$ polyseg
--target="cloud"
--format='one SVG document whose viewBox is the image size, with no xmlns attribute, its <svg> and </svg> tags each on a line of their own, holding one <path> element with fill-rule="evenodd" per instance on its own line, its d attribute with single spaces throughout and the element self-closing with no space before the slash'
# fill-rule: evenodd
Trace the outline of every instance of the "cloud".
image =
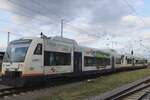
<svg viewBox="0 0 150 100">
<path fill-rule="evenodd" d="M 146 32 L 145 31 L 144 36 L 145 39 L 149 39 L 150 41 L 150 32 Z"/>
<path fill-rule="evenodd" d="M 12 17 L 11 18 L 12 22 L 12 26 L 8 26 L 4 29 L 2 30 L 10 30 L 11 32 L 21 34 L 21 36 L 37 36 L 42 30 L 42 32 L 52 36 L 61 34 L 60 33 L 60 21 L 62 17 L 64 20 L 64 36 L 70 38 L 75 39 L 80 43 L 84 45 L 94 45 L 96 48 L 98 44 L 100 48 L 103 43 L 103 47 L 107 47 L 107 42 L 116 41 L 121 44 L 116 46 L 116 49 L 126 47 L 126 45 L 135 44 L 131 42 L 134 38 L 136 40 L 144 38 L 143 34 L 147 32 L 150 25 L 150 16 L 144 17 L 142 17 L 145 23 L 142 22 L 138 15 L 133 15 L 132 11 L 123 0 L 2 0 L 1 5 L 0 3 L 0 8 L 6 9 L 13 13 Z M 145 1 L 141 0 L 130 0 L 130 4 L 137 10 L 143 7 Z M 109 36 L 111 41 L 106 41 Z M 133 46 L 130 46 L 130 48 L 125 48 L 129 50 Z"/>
</svg>

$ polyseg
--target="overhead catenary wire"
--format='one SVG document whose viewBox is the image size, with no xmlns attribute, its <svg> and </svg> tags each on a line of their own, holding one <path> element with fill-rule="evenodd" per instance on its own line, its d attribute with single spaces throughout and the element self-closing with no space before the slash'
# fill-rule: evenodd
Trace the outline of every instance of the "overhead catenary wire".
<svg viewBox="0 0 150 100">
<path fill-rule="evenodd" d="M 138 17 L 143 23 L 145 26 L 145 22 L 142 17 L 139 17 L 139 15 L 136 10 L 128 1 L 129 0 L 123 0 L 132 11 L 134 14 L 138 16 Z"/>
<path fill-rule="evenodd" d="M 0 8 L 1 9 L 6 11 L 15 14 L 15 15 L 18 15 L 18 13 L 17 12 L 14 12 L 7 9 Z M 31 26 L 29 26 L 30 24 L 29 24 L 26 27 L 30 28 L 30 30 L 35 31 L 35 29 L 33 29 L 33 24 L 31 23 L 32 27 Z M 21 24 L 17 24 L 17 23 L 15 23 L 16 26 L 20 27 L 20 26 L 23 26 L 28 23 L 27 22 L 23 24 L 21 23 Z M 16 34 L 16 35 L 21 35 L 21 36 L 24 36 L 22 34 L 19 34 L 15 32 L 15 33 L 14 32 L 10 32 Z M 31 18 L 28 15 L 25 15 L 23 17 L 28 17 L 28 18 Z M 1 20 L 1 22 L 8 22 L 4 20 Z M 23 30 L 20 28 L 19 30 L 16 31 L 18 32 L 21 29 L 23 32 L 24 30 Z M 2 32 L 5 32 L 5 31 L 2 31 L 0 30 Z M 13 26 L 13 25 L 12 26 Z M 37 30 L 37 29 L 36 30 Z M 20 32 L 19 33 L 20 33 Z M 22 32 L 21 33 L 22 33 Z"/>
<path fill-rule="evenodd" d="M 78 28 L 74 26 L 72 27 L 75 28 L 81 31 L 83 32 L 81 33 L 85 32 L 86 34 L 94 36 L 94 34 L 88 34 L 88 32 L 84 30 L 80 29 L 82 28 Z M 18 15 L 18 13 L 17 12 L 13 12 L 7 9 L 2 9 L 7 11 L 15 14 Z M 27 14 L 24 14 L 23 17 L 27 17 L 30 18 L 32 17 Z M 23 24 L 18 24 L 18 26 L 21 25 Z M 44 20 L 39 19 L 39 20 L 44 21 Z M 27 9 L 29 8 L 24 7 Z M 40 12 L 38 11 L 37 11 L 38 13 Z M 29 10 L 31 10 L 30 8 Z M 96 35 L 95 37 L 97 37 Z M 9 1 L 10 1 L 11 0 L 9 0 Z M 22 5 L 22 7 L 23 7 L 23 6 Z M 32 8 L 32 10 L 33 10 L 33 9 Z M 71 25 L 70 24 L 70 26 L 71 26 Z M 32 29 L 32 28 L 31 27 L 31 29 Z"/>
<path fill-rule="evenodd" d="M 90 36 L 95 36 L 93 37 L 101 38 L 101 35 L 98 35 L 94 33 L 93 35 L 93 33 L 88 31 L 75 26 L 70 25 L 72 24 L 67 23 L 66 24 L 75 29 L 81 32 L 82 33 L 86 34 Z M 25 8 L 32 11 L 32 12 L 36 12 L 41 15 L 44 16 L 46 15 L 42 15 L 42 12 L 36 9 L 31 9 L 30 7 L 30 9 L 25 6 L 24 5 Z M 42 20 L 39 18 L 38 17 L 39 20 L 43 21 L 45 20 Z M 31 15 L 30 17 L 32 18 Z M 8 0 L 10 1 L 12 0 Z M 23 7 L 22 5 L 21 7 Z M 47 15 L 46 17 L 48 17 Z M 39 4 L 39 6 L 40 6 L 40 5 Z M 43 5 L 43 7 L 44 7 L 44 6 Z M 56 15 L 56 17 L 57 17 L 57 16 Z M 59 20 L 60 20 L 60 19 L 59 18 Z M 92 34 L 91 35 L 91 33 L 92 33 Z"/>
<path fill-rule="evenodd" d="M 84 33 L 85 34 L 89 36 L 95 37 L 99 39 L 103 37 L 102 36 L 91 32 L 90 31 L 90 34 L 88 30 L 85 30 L 81 28 L 74 26 L 73 25 L 69 23 L 64 23 L 66 24 L 70 27 L 71 27 L 77 30 L 82 34 Z M 22 7 L 29 10 L 37 13 L 41 15 L 42 15 L 42 13 L 42 12 L 36 9 L 31 9 L 30 7 L 30 9 L 27 7 L 21 4 L 21 7 Z M 36 3 L 38 6 L 38 7 L 42 5 L 36 2 L 38 1 L 34 2 L 36 1 L 31 1 L 34 3 L 34 7 Z M 9 0 L 10 2 L 15 4 L 19 6 L 20 6 L 20 4 L 16 3 L 12 2 L 14 1 Z M 50 9 L 45 6 L 43 6 L 44 8 L 48 9 Z M 44 15 L 43 15 L 43 16 L 48 17 Z M 58 17 L 57 19 L 59 19 Z M 106 35 L 105 33 L 104 35 Z M 56 16 L 57 18 L 57 15 Z M 56 20 L 56 19 L 55 18 L 55 20 Z M 92 34 L 91 35 L 91 33 L 92 33 Z"/>
<path fill-rule="evenodd" d="M 21 7 L 22 7 L 29 10 L 30 11 L 32 11 L 38 13 L 42 15 L 42 12 L 38 10 L 34 9 L 31 9 L 30 7 L 30 9 L 22 4 L 21 3 Z M 36 2 L 32 0 L 31 2 L 33 2 L 35 6 L 36 3 L 38 8 L 40 6 L 42 5 L 40 3 L 36 1 Z M 13 2 L 12 0 L 8 0 L 8 1 L 17 5 L 20 6 L 20 3 Z M 48 9 L 48 7 L 46 6 L 41 6 L 44 7 Z M 71 26 L 70 23 L 69 25 Z M 43 16 L 45 16 L 44 14 Z M 47 15 L 46 17 L 48 17 Z M 68 24 L 67 22 L 66 24 Z M 34 7 L 33 6 L 33 8 L 34 8 Z M 28 17 L 29 17 L 29 16 L 28 15 Z M 56 15 L 56 17 L 57 17 L 57 16 Z M 50 19 L 50 18 L 49 17 L 49 19 Z M 59 18 L 58 17 L 58 19 L 59 19 Z M 55 18 L 55 20 L 56 20 L 56 19 Z M 43 21 L 43 20 L 42 19 L 42 21 Z M 51 19 L 51 21 L 52 21 L 52 20 Z M 77 28 L 77 27 L 76 26 L 76 28 Z M 83 31 L 83 30 L 82 29 L 82 31 Z M 84 31 L 85 31 L 85 30 L 84 29 Z M 93 34 L 92 33 L 92 35 L 93 35 Z"/>
<path fill-rule="evenodd" d="M 41 15 L 42 16 L 49 17 L 44 15 L 43 15 L 41 11 L 33 9 L 34 8 L 30 8 L 30 9 L 22 4 L 17 3 L 12 1 L 13 0 L 6 0 L 9 2 L 18 6 L 22 5 L 21 6 L 21 7 L 28 10 L 29 11 L 35 12 Z M 24 12 L 21 12 L 23 15 L 20 16 L 26 17 L 31 19 L 35 19 L 31 16 L 30 15 L 27 11 L 24 15 Z M 20 15 L 19 12 L 9 11 L 11 10 L 5 9 L 3 10 L 7 10 L 9 12 L 17 14 L 15 15 Z M 37 20 L 43 22 L 47 22 L 47 20 L 44 20 L 40 18 L 37 18 Z M 55 24 L 57 23 L 53 20 L 50 19 L 52 18 L 48 18 L 49 21 L 54 24 L 55 22 Z M 33 28 L 29 28 L 32 30 L 33 30 Z M 34 25 L 31 23 L 30 23 L 30 24 Z M 30 25 L 26 26 L 29 27 L 29 26 Z M 1 9 L 1 8 L 0 7 L 0 9 Z M 36 30 L 37 30 L 37 29 L 36 28 Z"/>
<path fill-rule="evenodd" d="M 129 0 L 123 0 L 126 4 L 137 17 L 138 15 L 138 17 L 141 21 L 143 24 L 143 25 L 147 25 L 146 24 L 142 17 L 141 18 L 137 12 L 137 10 L 127 1 Z M 143 45 L 141 46 L 143 47 L 149 51 L 150 51 L 150 48 L 148 48 Z M 141 40 L 138 41 L 141 42 Z M 142 43 L 138 44 L 141 45 L 141 44 Z M 143 38 L 142 41 L 144 40 Z"/>
<path fill-rule="evenodd" d="M 14 4 L 25 9 L 29 11 L 31 11 L 47 18 L 48 18 L 48 21 L 52 22 L 50 23 L 55 23 L 55 25 L 57 20 L 59 22 L 60 19 L 56 19 L 56 17 L 54 20 L 54 17 L 52 21 L 51 17 L 50 19 L 49 16 L 43 15 L 44 14 L 40 11 L 42 10 L 32 9 L 30 8 L 32 7 L 29 8 L 25 6 L 22 4 L 17 3 L 12 1 L 13 0 L 8 0 L 9 2 Z M 34 19 L 34 17 L 29 15 L 29 13 L 27 11 L 26 14 L 22 15 L 28 18 Z M 38 20 L 43 22 L 47 22 L 47 20 L 42 20 L 44 19 L 38 18 L 37 17 Z M 19 14 L 18 12 L 17 14 Z M 32 0 L 32 2 L 33 2 L 33 1 Z"/>
<path fill-rule="evenodd" d="M 32 11 L 42 15 L 42 16 L 49 17 L 42 14 L 43 13 L 40 13 L 42 12 L 34 9 L 30 9 L 27 7 L 21 4 L 21 7 L 22 7 L 29 10 L 30 11 Z M 18 3 L 15 3 L 10 0 L 8 1 L 12 3 L 13 3 L 19 6 L 20 6 Z M 25 17 L 30 17 L 31 19 L 31 16 L 25 15 Z M 48 19 L 51 21 L 54 21 L 50 19 L 52 18 L 50 18 Z M 45 21 L 40 19 L 39 19 L 41 21 Z M 89 32 L 84 32 L 87 33 Z M 55 18 L 55 20 L 56 20 L 56 19 Z M 56 24 L 56 23 L 55 22 L 55 24 Z M 83 31 L 83 30 L 82 29 L 82 31 Z"/>
<path fill-rule="evenodd" d="M 2 9 L 4 10 L 14 14 L 19 15 L 19 13 L 11 11 L 7 9 Z M 23 17 L 31 18 L 31 16 L 27 14 L 24 14 Z M 80 29 L 81 32 L 82 30 L 82 34 L 84 31 L 87 35 L 88 34 L 87 30 L 86 32 L 84 30 Z M 18 24 L 18 26 L 22 25 L 23 24 Z M 38 20 L 44 21 L 46 20 L 42 20 L 40 19 Z M 33 30 L 33 28 L 31 26 L 30 28 Z M 0 7 L 0 9 L 1 9 L 1 8 Z M 27 7 L 27 9 L 28 9 L 28 8 Z M 30 10 L 30 9 L 29 8 L 29 10 Z M 75 27 L 74 26 L 74 28 L 75 28 Z M 77 29 L 77 28 L 76 27 L 76 29 Z M 79 28 L 78 27 L 78 29 L 79 29 Z M 12 35 L 12 32 L 11 33 Z M 23 33 L 23 32 L 22 31 L 22 33 Z M 17 35 L 18 37 L 18 34 Z M 20 34 L 19 33 L 19 35 L 20 35 Z M 89 35 L 90 35 L 90 34 L 89 33 Z"/>
<path fill-rule="evenodd" d="M 98 35 L 94 35 L 95 33 L 90 32 L 89 34 L 89 31 L 83 29 L 73 25 L 68 22 L 64 22 L 65 26 L 66 24 L 70 26 L 69 27 L 75 28 L 76 30 L 80 31 L 81 34 L 86 34 L 93 37 L 93 36 L 97 38 L 97 37 L 100 38 L 102 37 Z M 53 13 L 51 14 L 55 15 L 56 18 L 52 18 L 52 19 L 57 20 L 63 19 L 62 18 L 57 16 L 57 15 Z M 36 5 L 40 6 L 42 5 L 37 1 L 36 2 L 34 1 L 30 1 L 33 2 L 34 4 L 38 4 Z M 31 10 L 40 14 L 42 14 L 41 11 L 40 11 L 33 9 Z M 43 6 L 41 7 L 45 7 L 43 8 L 50 10 L 47 6 Z M 24 6 L 21 6 L 27 9 L 30 9 Z M 67 19 L 63 20 L 66 21 L 66 20 Z M 45 16 L 44 14 L 43 16 Z M 47 16 L 46 15 L 46 17 L 47 17 Z M 51 19 L 51 18 L 50 17 L 50 19 Z M 91 33 L 92 33 L 92 34 L 91 35 Z"/>
</svg>

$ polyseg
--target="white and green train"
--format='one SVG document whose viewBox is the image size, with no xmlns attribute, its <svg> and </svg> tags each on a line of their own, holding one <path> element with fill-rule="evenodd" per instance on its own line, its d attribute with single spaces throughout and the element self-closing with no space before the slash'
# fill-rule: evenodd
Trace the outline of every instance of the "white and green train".
<svg viewBox="0 0 150 100">
<path fill-rule="evenodd" d="M 71 77 L 72 76 L 80 76 L 89 74 L 91 75 L 95 73 L 101 73 L 102 69 L 103 71 L 112 70 L 118 68 L 132 67 L 141 66 L 145 66 L 147 65 L 147 61 L 146 59 L 140 58 L 136 59 L 135 57 L 131 56 L 122 55 L 105 52 L 105 50 L 101 50 L 90 48 L 79 46 L 75 40 L 59 37 L 47 37 L 42 35 L 40 38 L 36 37 L 31 38 L 24 38 L 10 42 L 5 53 L 5 54 L 2 66 L 2 78 L 4 82 L 15 85 L 21 85 L 19 86 L 25 85 L 30 83 L 36 83 L 36 82 L 49 80 L 52 78 L 67 76 Z"/>
</svg>

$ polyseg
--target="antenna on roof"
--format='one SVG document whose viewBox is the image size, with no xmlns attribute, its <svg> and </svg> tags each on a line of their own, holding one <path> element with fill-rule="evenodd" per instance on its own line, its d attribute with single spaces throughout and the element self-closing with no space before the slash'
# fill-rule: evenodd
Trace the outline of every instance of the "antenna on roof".
<svg viewBox="0 0 150 100">
<path fill-rule="evenodd" d="M 49 38 L 41 32 L 40 36 L 41 34 L 41 38 Z"/>
</svg>

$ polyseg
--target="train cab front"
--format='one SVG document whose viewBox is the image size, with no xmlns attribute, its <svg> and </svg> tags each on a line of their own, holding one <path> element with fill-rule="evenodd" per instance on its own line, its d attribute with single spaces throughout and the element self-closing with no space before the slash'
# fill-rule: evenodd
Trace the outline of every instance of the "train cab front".
<svg viewBox="0 0 150 100">
<path fill-rule="evenodd" d="M 19 86 L 23 84 L 22 81 L 23 83 L 22 74 L 22 67 L 21 69 L 22 64 L 12 64 L 14 63 L 11 64 L 7 63 L 3 63 L 2 68 L 3 68 L 2 71 L 2 80 L 5 85 Z"/>
<path fill-rule="evenodd" d="M 2 76 L 2 81 L 5 83 L 3 84 L 17 86 L 22 86 L 23 84 L 22 74 L 24 70 L 25 60 L 26 55 L 30 44 L 31 42 L 31 40 L 17 40 L 15 41 L 14 41 L 9 44 L 5 53 L 4 59 L 2 65 L 2 72 L 1 70 Z"/>
</svg>

